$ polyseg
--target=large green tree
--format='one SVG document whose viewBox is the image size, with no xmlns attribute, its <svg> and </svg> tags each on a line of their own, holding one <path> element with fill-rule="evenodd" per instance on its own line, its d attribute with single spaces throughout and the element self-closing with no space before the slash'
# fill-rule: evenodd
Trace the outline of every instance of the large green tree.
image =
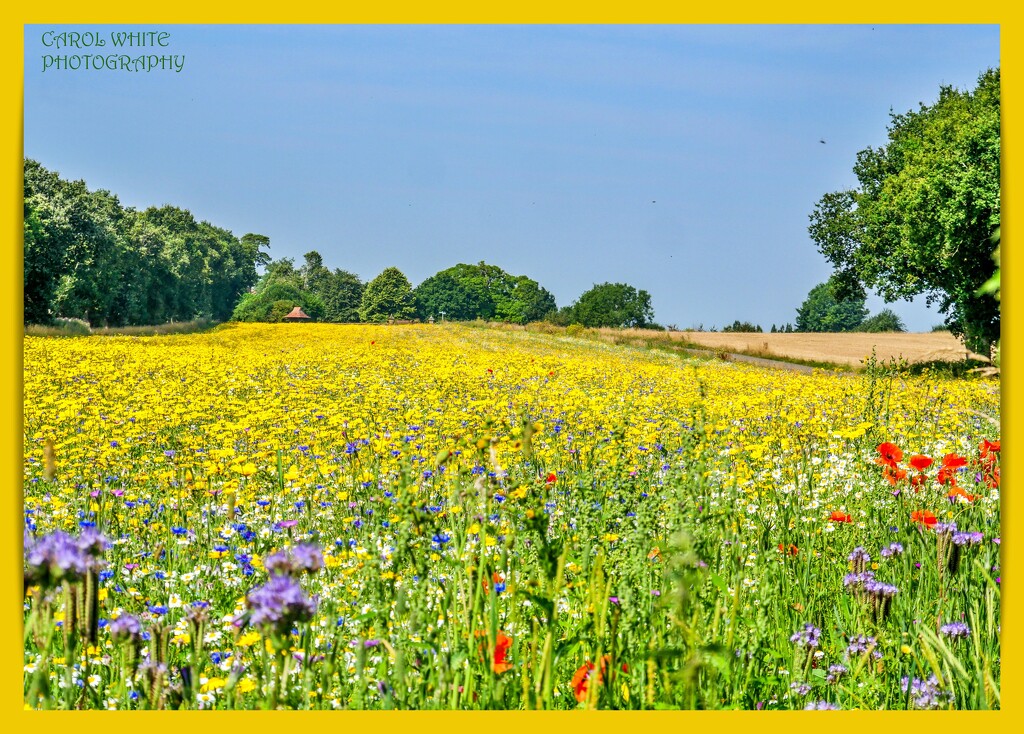
<svg viewBox="0 0 1024 734">
<path fill-rule="evenodd" d="M 332 322 L 355 322 L 359 320 L 358 310 L 361 303 L 364 285 L 355 274 L 339 269 L 332 271 L 323 265 L 322 256 L 314 250 L 305 254 L 304 263 L 299 272 L 304 288 L 319 298 L 325 304 L 324 320 Z"/>
<path fill-rule="evenodd" d="M 869 312 L 865 305 L 866 299 L 863 294 L 842 296 L 838 283 L 834 278 L 827 282 L 819 284 L 813 288 L 797 311 L 796 326 L 798 332 L 841 332 L 855 330 L 862 322 Z"/>
<path fill-rule="evenodd" d="M 860 185 L 855 189 L 825 194 L 811 213 L 810 235 L 834 267 L 843 291 L 849 293 L 865 287 L 875 290 L 889 302 L 925 294 L 929 303 L 937 302 L 952 333 L 962 335 L 969 348 L 984 352 L 1000 337 L 1000 303 L 977 292 L 994 274 L 991 237 L 1000 224 L 1000 70 L 983 72 L 974 91 L 962 91 L 942 86 L 937 102 L 903 114 L 891 114 L 887 143 L 879 148 L 868 148 L 858 153 L 854 171 Z"/>
<path fill-rule="evenodd" d="M 654 316 L 650 294 L 644 290 L 638 290 L 627 283 L 605 283 L 595 286 L 581 295 L 577 301 L 568 309 L 569 320 L 588 327 L 643 327 L 652 324 Z"/>
<path fill-rule="evenodd" d="M 478 318 L 490 318 L 494 312 L 494 306 L 485 289 L 475 287 L 452 268 L 432 275 L 415 288 L 416 310 L 421 319 L 437 317 L 449 320 L 470 320 Z"/>
<path fill-rule="evenodd" d="M 883 309 L 882 311 L 865 319 L 856 329 L 855 331 L 876 333 L 879 332 L 905 332 L 906 328 L 902 320 L 895 312 L 890 309 Z"/>
<path fill-rule="evenodd" d="M 412 287 L 406 276 L 397 267 L 389 267 L 367 284 L 363 292 L 359 310 L 360 320 L 367 322 L 383 322 L 391 318 L 402 320 L 413 319 L 416 314 L 415 299 Z"/>
<path fill-rule="evenodd" d="M 24 160 L 24 298 L 26 323 L 46 323 L 56 316 L 83 318 L 93 324 L 114 326 L 152 324 L 206 317 L 221 321 L 229 317 L 239 296 L 257 281 L 256 265 L 266 261 L 261 249 L 270 243 L 261 235 L 247 235 L 240 240 L 229 231 L 195 219 L 189 211 L 168 205 L 141 211 L 122 206 L 116 196 L 106 191 L 90 191 L 83 181 L 66 181 L 34 160 Z"/>
<path fill-rule="evenodd" d="M 497 266 L 481 262 L 475 265 L 458 264 L 429 277 L 416 288 L 417 311 L 422 319 L 443 314 L 449 320 L 493 319 L 515 323 L 525 323 L 539 320 L 556 309 L 554 296 L 529 277 L 512 275 Z"/>
</svg>

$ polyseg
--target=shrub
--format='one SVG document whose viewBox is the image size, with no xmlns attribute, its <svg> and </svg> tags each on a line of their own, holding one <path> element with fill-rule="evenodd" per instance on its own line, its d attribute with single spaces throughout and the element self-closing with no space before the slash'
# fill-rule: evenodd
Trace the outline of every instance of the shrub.
<svg viewBox="0 0 1024 734">
<path fill-rule="evenodd" d="M 895 312 L 890 309 L 884 309 L 878 313 L 864 320 L 855 330 L 859 332 L 879 333 L 880 332 L 905 332 L 906 328 L 902 320 Z"/>
<path fill-rule="evenodd" d="M 757 333 L 762 333 L 762 328 L 758 325 L 753 324 L 749 322 L 736 320 L 731 325 L 723 326 L 721 332 Z"/>
</svg>

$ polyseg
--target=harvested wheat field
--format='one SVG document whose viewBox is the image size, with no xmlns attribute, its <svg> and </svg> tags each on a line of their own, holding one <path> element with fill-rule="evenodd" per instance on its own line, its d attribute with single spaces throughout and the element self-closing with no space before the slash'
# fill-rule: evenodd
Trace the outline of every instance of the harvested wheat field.
<svg viewBox="0 0 1024 734">
<path fill-rule="evenodd" d="M 802 360 L 828 362 L 858 367 L 865 357 L 870 355 L 873 347 L 880 362 L 901 357 L 909 362 L 944 361 L 954 362 L 965 358 L 986 359 L 982 356 L 967 351 L 959 339 L 947 332 L 911 333 L 729 333 L 684 331 L 671 333 L 671 338 L 690 342 L 716 350 L 721 349 L 755 354 L 770 357 L 788 357 Z"/>
</svg>

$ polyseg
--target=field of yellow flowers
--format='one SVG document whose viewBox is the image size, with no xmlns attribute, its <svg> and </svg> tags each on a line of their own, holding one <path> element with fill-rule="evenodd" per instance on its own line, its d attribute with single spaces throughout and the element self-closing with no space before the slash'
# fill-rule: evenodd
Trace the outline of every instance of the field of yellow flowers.
<svg viewBox="0 0 1024 734">
<path fill-rule="evenodd" d="M 910 376 L 877 364 L 858 375 L 805 375 L 538 333 L 453 325 L 243 325 L 183 336 L 24 338 L 25 700 L 29 708 L 620 709 L 999 708 L 999 388 L 997 380 Z"/>
</svg>

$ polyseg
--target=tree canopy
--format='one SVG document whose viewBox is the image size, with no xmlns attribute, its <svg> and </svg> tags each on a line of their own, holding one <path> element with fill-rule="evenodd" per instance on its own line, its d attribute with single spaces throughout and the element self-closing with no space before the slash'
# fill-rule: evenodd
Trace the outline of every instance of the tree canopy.
<svg viewBox="0 0 1024 734">
<path fill-rule="evenodd" d="M 278 322 L 297 305 L 313 320 L 325 320 L 326 308 L 322 299 L 304 286 L 301 272 L 294 267 L 294 263 L 289 257 L 268 263 L 266 270 L 255 287 L 249 292 L 243 295 L 233 312 L 232 319 L 236 321 L 251 322 Z"/>
<path fill-rule="evenodd" d="M 440 315 L 449 320 L 491 319 L 516 323 L 525 323 L 539 320 L 556 309 L 555 298 L 535 281 L 525 276 L 511 275 L 499 267 L 482 262 L 475 265 L 459 264 L 439 272 L 423 281 L 415 290 L 417 312 L 422 319 Z"/>
<path fill-rule="evenodd" d="M 905 332 L 906 328 L 902 320 L 895 312 L 890 309 L 884 309 L 877 313 L 867 318 L 856 328 L 856 331 L 876 333 L 879 332 Z"/>
<path fill-rule="evenodd" d="M 314 249 L 304 255 L 305 262 L 300 271 L 303 287 L 321 300 L 324 306 L 324 320 L 331 322 L 359 322 L 359 308 L 362 298 L 364 286 L 356 274 L 337 268 L 332 271 L 323 265 L 323 257 Z"/>
<path fill-rule="evenodd" d="M 416 314 L 416 303 L 411 284 L 403 273 L 397 267 L 389 267 L 367 284 L 363 292 L 359 310 L 360 319 L 365 322 L 383 322 L 391 318 L 402 320 L 413 319 Z"/>
<path fill-rule="evenodd" d="M 875 290 L 889 302 L 925 294 L 929 303 L 937 302 L 952 333 L 963 336 L 969 348 L 983 352 L 1000 337 L 1000 303 L 978 291 L 993 275 L 997 267 L 991 257 L 993 234 L 1000 226 L 1000 70 L 983 72 L 974 91 L 963 92 L 944 85 L 936 102 L 902 114 L 891 113 L 887 145 L 860 151 L 853 169 L 860 185 L 855 189 L 825 194 L 813 209 L 809 231 L 819 249 L 833 265 L 844 293 L 867 287 Z"/>
<path fill-rule="evenodd" d="M 55 317 L 81 318 L 92 324 L 114 326 L 158 324 L 173 320 L 186 321 L 201 317 L 227 320 L 239 296 L 257 281 L 256 266 L 267 262 L 263 248 L 270 244 L 265 236 L 248 234 L 239 239 L 229 231 L 197 219 L 187 210 L 171 206 L 151 207 L 141 212 L 121 204 L 116 196 L 106 191 L 89 191 L 84 181 L 68 182 L 36 161 L 24 159 L 24 318 L 26 323 L 48 323 Z"/>
<path fill-rule="evenodd" d="M 843 297 L 839 295 L 839 283 L 833 278 L 812 288 L 804 302 L 797 310 L 796 329 L 802 332 L 841 332 L 854 330 L 861 324 L 868 313 L 865 303 L 866 299 L 864 295 Z"/>
<path fill-rule="evenodd" d="M 589 327 L 644 327 L 653 324 L 654 314 L 649 293 L 644 290 L 638 290 L 627 283 L 605 283 L 595 286 L 581 295 L 567 311 L 568 320 Z"/>
</svg>

